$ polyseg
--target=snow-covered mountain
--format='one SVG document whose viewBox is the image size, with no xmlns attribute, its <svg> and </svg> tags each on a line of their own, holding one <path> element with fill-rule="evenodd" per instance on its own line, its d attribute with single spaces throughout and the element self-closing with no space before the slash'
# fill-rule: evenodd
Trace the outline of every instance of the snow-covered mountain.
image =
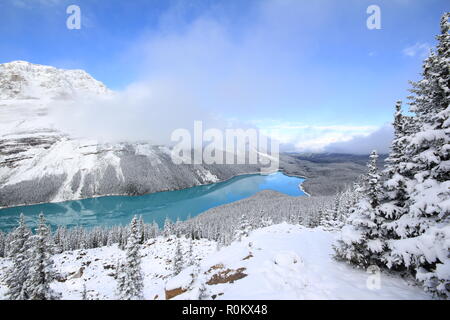
<svg viewBox="0 0 450 320">
<path fill-rule="evenodd" d="M 188 187 L 230 178 L 234 175 L 258 171 L 258 168 L 246 165 L 174 165 L 170 158 L 170 151 L 167 147 L 151 145 L 147 143 L 101 143 L 89 137 L 75 138 L 57 128 L 49 115 L 49 109 L 57 107 L 64 101 L 74 101 L 79 97 L 85 97 L 113 94 L 106 86 L 81 70 L 65 70 L 19 61 L 0 65 L 0 207 L 46 202 L 60 201 L 115 194 L 141 194 Z"/>
<path fill-rule="evenodd" d="M 40 99 L 44 98 L 59 99 L 70 99 L 77 95 L 90 94 L 107 94 L 109 91 L 104 84 L 96 80 L 83 70 L 64 70 L 49 66 L 38 65 L 23 61 L 15 61 L 8 63 L 0 64 L 0 99 Z"/>
</svg>

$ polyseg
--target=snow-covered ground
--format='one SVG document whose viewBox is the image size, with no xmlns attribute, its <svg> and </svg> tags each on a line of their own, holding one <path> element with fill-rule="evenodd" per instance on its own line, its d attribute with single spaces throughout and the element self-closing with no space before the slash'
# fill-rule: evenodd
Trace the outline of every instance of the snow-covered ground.
<svg viewBox="0 0 450 320">
<path fill-rule="evenodd" d="M 172 264 L 177 240 L 160 237 L 144 244 L 142 250 L 142 268 L 145 276 L 144 295 L 146 299 L 166 299 L 166 293 L 177 294 L 173 299 L 198 299 L 202 285 L 206 288 L 204 295 L 209 299 L 429 299 L 433 298 L 420 288 L 397 276 L 381 273 L 378 287 L 372 280 L 377 276 L 333 260 L 332 244 L 336 235 L 321 228 L 310 229 L 301 226 L 284 223 L 253 231 L 250 236 L 217 251 L 216 242 L 205 240 L 193 240 L 193 260 L 198 262 L 199 267 L 187 267 L 176 277 L 172 277 Z M 62 294 L 63 299 L 80 299 L 85 283 L 88 299 L 116 299 L 115 269 L 119 260 L 123 257 L 123 252 L 115 246 L 66 252 L 55 257 L 56 268 L 63 278 L 52 283 L 52 287 Z M 189 240 L 183 238 L 181 242 L 184 259 L 188 262 Z M 0 275 L 4 273 L 9 262 L 5 259 L 0 259 Z M 0 299 L 4 297 L 5 289 L 4 284 L 0 281 Z"/>
</svg>

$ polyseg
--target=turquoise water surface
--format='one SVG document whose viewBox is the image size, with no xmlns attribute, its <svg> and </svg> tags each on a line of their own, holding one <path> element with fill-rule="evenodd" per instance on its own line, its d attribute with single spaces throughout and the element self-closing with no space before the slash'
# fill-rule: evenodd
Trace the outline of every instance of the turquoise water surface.
<svg viewBox="0 0 450 320">
<path fill-rule="evenodd" d="M 49 224 L 53 227 L 60 225 L 68 227 L 81 226 L 88 227 L 101 226 L 124 225 L 129 223 L 134 215 L 141 215 L 146 223 L 150 223 L 155 220 L 161 227 L 167 216 L 174 221 L 178 218 L 185 221 L 189 216 L 193 217 L 211 208 L 249 197 L 260 191 L 269 189 L 293 196 L 299 196 L 304 195 L 299 186 L 305 180 L 301 178 L 288 176 L 280 172 L 269 175 L 252 174 L 234 177 L 228 181 L 173 191 L 162 192 L 138 196 L 112 196 L 70 201 L 59 203 L 51 203 L 0 209 L 0 230 L 7 231 L 15 227 L 20 213 L 24 213 L 28 226 L 34 226 L 38 215 L 43 211 Z"/>
</svg>

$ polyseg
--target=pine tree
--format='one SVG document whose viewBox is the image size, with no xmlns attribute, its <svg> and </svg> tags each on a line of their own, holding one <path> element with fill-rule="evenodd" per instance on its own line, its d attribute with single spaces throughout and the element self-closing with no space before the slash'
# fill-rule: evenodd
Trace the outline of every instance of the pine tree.
<svg viewBox="0 0 450 320">
<path fill-rule="evenodd" d="M 411 129 L 411 133 L 404 151 L 405 156 L 408 160 L 404 166 L 413 178 L 408 187 L 408 198 L 405 204 L 406 212 L 398 220 L 393 222 L 396 238 L 390 242 L 389 263 L 395 267 L 401 267 L 411 270 L 424 285 L 428 289 L 444 296 L 450 297 L 448 272 L 442 271 L 450 268 L 450 259 L 448 255 L 450 232 L 449 216 L 450 212 L 450 172 L 450 106 L 450 25 L 449 21 L 450 13 L 445 13 L 441 21 L 441 34 L 437 36 L 438 43 L 437 47 L 424 62 L 421 81 L 412 83 L 412 95 L 410 99 L 410 111 L 414 114 Z"/>
<path fill-rule="evenodd" d="M 50 244 L 49 233 L 49 228 L 46 224 L 44 215 L 41 213 L 39 216 L 39 221 L 36 230 L 36 234 L 30 237 L 30 244 L 29 271 L 28 278 L 25 282 L 24 289 L 30 300 L 55 300 L 60 298 L 60 295 L 56 293 L 50 288 L 50 284 L 55 278 L 55 273 L 53 269 L 53 262 L 51 258 L 52 248 Z"/>
<path fill-rule="evenodd" d="M 192 266 L 195 265 L 195 259 L 193 245 L 193 241 L 191 237 L 189 237 L 189 246 L 187 254 L 188 263 L 187 261 L 188 266 Z"/>
<path fill-rule="evenodd" d="M 158 224 L 154 221 L 153 222 L 150 229 L 150 231 L 151 229 L 150 234 L 151 232 L 150 237 L 155 238 L 158 236 L 159 232 L 159 228 Z"/>
<path fill-rule="evenodd" d="M 450 14 L 446 13 L 441 20 L 441 34 L 437 38 L 439 43 L 436 52 L 432 52 L 424 62 L 422 80 L 412 84 L 411 110 L 415 115 L 416 120 L 415 131 L 411 138 L 407 147 L 408 157 L 410 158 L 409 165 L 412 169 L 415 177 L 414 186 L 410 197 L 409 210 L 410 215 L 408 236 L 420 235 L 430 226 L 448 217 L 449 212 L 445 202 L 449 197 L 448 181 L 450 180 L 450 145 L 450 122 L 449 117 L 450 111 L 449 107 L 450 101 L 450 58 L 449 31 L 450 25 L 448 19 Z"/>
<path fill-rule="evenodd" d="M 140 216 L 139 221 L 139 244 L 144 244 L 145 239 L 146 241 L 145 230 L 145 224 L 142 216 Z"/>
<path fill-rule="evenodd" d="M 174 233 L 174 224 L 169 217 L 166 217 L 163 228 L 163 233 L 165 237 L 168 237 Z"/>
<path fill-rule="evenodd" d="M 383 204 L 380 209 L 383 213 L 387 221 L 385 222 L 386 234 L 393 226 L 389 222 L 395 220 L 402 216 L 405 212 L 405 207 L 408 196 L 407 184 L 408 185 L 412 177 L 405 165 L 408 160 L 405 156 L 405 150 L 408 140 L 407 132 L 408 133 L 407 126 L 409 122 L 407 117 L 403 115 L 401 110 L 402 102 L 398 101 L 396 105 L 396 110 L 393 123 L 394 131 L 394 138 L 391 144 L 391 149 L 388 157 L 385 161 L 385 169 L 383 173 L 386 179 L 383 185 L 385 199 L 383 199 Z"/>
<path fill-rule="evenodd" d="M 184 265 L 183 256 L 183 254 L 181 248 L 181 243 L 179 239 L 177 238 L 176 242 L 176 246 L 173 261 L 173 273 L 174 275 L 178 275 L 182 270 Z"/>
<path fill-rule="evenodd" d="M 143 300 L 143 277 L 141 267 L 141 260 L 139 239 L 140 239 L 138 220 L 136 216 L 132 220 L 130 225 L 129 236 L 127 240 L 126 251 L 126 256 L 124 265 L 120 267 L 118 274 L 118 291 L 121 300 Z"/>
<path fill-rule="evenodd" d="M 349 217 L 354 211 L 354 208 L 359 199 L 360 201 L 362 188 L 360 182 L 354 182 L 351 188 L 347 189 L 342 195 L 341 202 L 340 214 L 338 224 L 339 228 L 341 228 L 346 224 Z M 358 180 L 362 180 L 361 176 Z"/>
<path fill-rule="evenodd" d="M 4 232 L 0 231 L 0 257 L 2 258 L 6 256 L 5 250 L 6 236 Z"/>
<path fill-rule="evenodd" d="M 115 277 L 117 284 L 117 293 L 120 299 L 124 299 L 123 298 L 124 293 L 126 293 L 128 284 L 126 269 L 123 264 L 120 260 L 118 260 L 116 266 L 116 272 Z"/>
<path fill-rule="evenodd" d="M 251 226 L 248 220 L 245 215 L 242 215 L 239 222 L 238 228 L 235 233 L 235 240 L 240 241 L 245 237 L 248 237 L 251 230 Z"/>
<path fill-rule="evenodd" d="M 381 177 L 377 167 L 377 162 L 378 156 L 375 150 L 370 154 L 370 160 L 368 164 L 368 170 L 366 175 L 361 198 L 357 203 L 352 214 L 348 218 L 348 225 L 344 226 L 342 230 L 341 236 L 334 248 L 337 258 L 347 261 L 358 266 L 366 267 L 375 264 L 381 264 L 381 255 L 386 247 L 381 234 L 380 227 L 383 220 L 378 210 L 381 194 Z"/>
<path fill-rule="evenodd" d="M 25 288 L 25 283 L 28 277 L 29 269 L 29 259 L 27 251 L 29 244 L 29 239 L 31 235 L 31 230 L 26 227 L 24 214 L 21 214 L 19 220 L 19 225 L 13 232 L 13 239 L 10 245 L 9 256 L 12 262 L 12 266 L 7 270 L 6 275 L 5 282 L 8 288 L 6 295 L 10 300 L 26 300 L 29 298 Z"/>
<path fill-rule="evenodd" d="M 324 209 L 322 214 L 320 217 L 320 225 L 324 227 L 327 230 L 333 230 L 340 227 L 339 219 L 341 214 L 341 193 L 337 192 L 334 198 L 334 202 L 332 207 L 328 209 Z"/>
<path fill-rule="evenodd" d="M 207 289 L 205 283 L 202 282 L 202 283 L 199 288 L 199 291 L 198 300 L 207 300 L 209 298 L 209 294 Z"/>
<path fill-rule="evenodd" d="M 83 283 L 83 287 L 81 296 L 81 300 L 88 300 L 87 296 L 87 292 L 86 285 L 87 284 Z"/>
</svg>

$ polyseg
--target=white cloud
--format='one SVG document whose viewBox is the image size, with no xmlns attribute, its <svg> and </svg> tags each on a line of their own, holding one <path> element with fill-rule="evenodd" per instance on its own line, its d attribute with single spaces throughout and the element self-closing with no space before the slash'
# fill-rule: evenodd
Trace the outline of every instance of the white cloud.
<svg viewBox="0 0 450 320">
<path fill-rule="evenodd" d="M 281 142 L 281 150 L 286 151 L 313 152 L 324 152 L 329 145 L 351 141 L 357 137 L 367 137 L 378 129 L 376 126 L 344 125 L 306 125 L 302 123 L 288 122 L 264 121 L 255 121 L 254 124 L 261 129 L 264 134 L 268 135 Z"/>
<path fill-rule="evenodd" d="M 225 127 L 224 121 L 218 121 L 215 116 L 197 107 L 189 92 L 175 83 L 159 81 L 157 82 L 142 82 L 131 85 L 124 91 L 115 93 L 110 97 L 98 97 L 86 96 L 75 101 L 63 104 L 59 101 L 54 104 L 51 114 L 58 128 L 73 135 L 81 137 L 89 137 L 108 142 L 127 141 L 148 141 L 158 144 L 170 144 L 171 133 L 178 128 L 192 130 L 194 121 L 202 120 L 206 129 L 211 127 L 221 128 Z"/>
<path fill-rule="evenodd" d="M 131 49 L 124 53 L 123 60 L 132 63 L 138 61 L 140 78 L 129 88 L 112 99 L 101 101 L 79 101 L 76 107 L 76 120 L 66 121 L 63 114 L 59 123 L 69 131 L 108 140 L 152 140 L 162 143 L 170 138 L 172 130 L 180 128 L 192 128 L 194 120 L 203 120 L 209 127 L 222 128 L 228 124 L 226 117 L 240 118 L 243 114 L 250 116 L 261 113 L 265 109 L 266 113 L 276 113 L 278 105 L 299 101 L 312 90 L 308 88 L 312 76 L 297 76 L 301 69 L 299 56 L 300 44 L 307 49 L 306 43 L 311 37 L 304 25 L 305 21 L 310 21 L 305 26 L 318 27 L 333 13 L 315 4 L 308 4 L 314 12 L 321 12 L 316 16 L 308 15 L 303 9 L 305 5 L 294 0 L 257 2 L 250 10 L 251 19 L 244 24 L 237 35 L 227 19 L 220 19 L 212 13 L 207 12 L 186 22 L 175 13 L 171 12 L 161 19 L 159 27 L 144 34 L 135 41 Z M 235 121 L 233 127 L 245 127 Z M 172 20 L 178 21 L 172 26 Z M 222 121 L 217 120 L 223 115 Z"/>
<path fill-rule="evenodd" d="M 402 51 L 404 55 L 411 57 L 419 56 L 419 57 L 423 58 L 427 56 L 430 51 L 431 47 L 428 43 L 419 43 L 419 42 L 415 44 L 406 48 Z"/>
<path fill-rule="evenodd" d="M 372 150 L 376 150 L 380 153 L 388 153 L 391 142 L 393 138 L 393 127 L 390 125 L 385 125 L 368 135 L 362 136 L 355 136 L 351 139 L 347 141 L 341 142 L 337 142 L 329 144 L 322 150 L 326 152 L 337 153 L 365 154 L 369 154 Z"/>
<path fill-rule="evenodd" d="M 86 135 L 105 140 L 151 140 L 157 143 L 167 143 L 173 130 L 180 128 L 192 129 L 194 120 L 203 120 L 206 128 L 224 128 L 231 122 L 234 127 L 246 127 L 236 120 L 228 121 L 228 117 L 243 118 L 265 117 L 268 113 L 276 115 L 278 106 L 286 105 L 308 105 L 305 96 L 316 96 L 313 91 L 317 90 L 317 94 L 323 94 L 322 87 L 313 88 L 309 83 L 317 81 L 307 61 L 303 62 L 299 57 L 306 55 L 311 42 L 316 41 L 307 28 L 320 28 L 333 11 L 328 12 L 315 2 L 307 2 L 320 14 L 314 15 L 302 10 L 304 4 L 294 0 L 280 1 L 262 1 L 254 10 L 254 18 L 239 30 L 239 36 L 233 35 L 234 30 L 223 21 L 207 15 L 197 18 L 180 28 L 168 26 L 163 23 L 160 29 L 152 31 L 139 39 L 132 50 L 125 55 L 127 61 L 138 61 L 143 78 L 111 99 L 105 100 L 80 101 L 72 107 L 71 118 L 67 119 L 67 110 L 59 107 L 59 123 L 64 129 L 77 135 Z M 365 137 L 376 131 L 377 127 L 356 125 L 311 125 L 295 122 L 260 122 L 254 121 L 253 125 L 262 129 L 262 133 L 280 141 L 285 151 L 323 151 L 330 145 L 351 141 L 357 137 Z"/>
</svg>

